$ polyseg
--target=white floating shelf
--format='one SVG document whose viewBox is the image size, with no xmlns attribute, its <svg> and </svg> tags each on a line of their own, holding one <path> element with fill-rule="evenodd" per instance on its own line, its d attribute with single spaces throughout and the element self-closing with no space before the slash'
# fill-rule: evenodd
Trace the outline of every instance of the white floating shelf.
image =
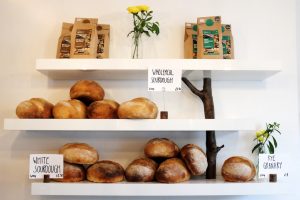
<svg viewBox="0 0 300 200">
<path fill-rule="evenodd" d="M 4 119 L 4 130 L 18 130 L 61 131 L 203 131 L 207 130 L 226 131 L 253 130 L 255 130 L 255 124 L 253 120 L 235 119 L 143 119 L 139 120 L 119 119 Z"/>
<path fill-rule="evenodd" d="M 135 183 L 125 182 L 108 184 L 102 183 L 91 183 L 87 182 L 77 183 L 32 183 L 31 188 L 31 195 L 61 195 L 84 196 L 203 196 L 248 195 L 262 195 L 289 194 L 290 186 L 286 183 L 276 182 L 278 183 L 259 182 L 235 183 L 224 182 L 223 180 L 192 180 L 187 182 L 173 184 L 151 183 Z"/>
<path fill-rule="evenodd" d="M 252 81 L 263 80 L 281 71 L 281 67 L 279 63 L 274 61 L 262 62 L 260 61 L 256 63 L 242 60 L 202 59 L 37 59 L 36 64 L 36 70 L 53 79 L 76 79 L 113 80 L 143 80 L 147 79 L 147 69 L 151 66 L 161 66 L 182 69 L 183 75 L 192 80 L 199 80 L 203 78 L 204 71 L 210 71 L 212 80 L 235 80 L 239 81 L 243 80 L 245 81 L 250 80 Z"/>
</svg>

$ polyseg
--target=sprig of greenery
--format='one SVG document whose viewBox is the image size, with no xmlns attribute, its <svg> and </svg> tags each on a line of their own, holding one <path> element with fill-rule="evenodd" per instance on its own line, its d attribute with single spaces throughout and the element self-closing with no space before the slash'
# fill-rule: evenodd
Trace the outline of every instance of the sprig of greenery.
<svg viewBox="0 0 300 200">
<path fill-rule="evenodd" d="M 257 141 L 257 144 L 253 147 L 252 152 L 253 153 L 256 151 L 258 151 L 258 153 L 266 153 L 266 146 L 270 154 L 274 154 L 275 150 L 278 146 L 278 143 L 274 136 L 275 131 L 276 132 L 280 134 L 279 128 L 280 124 L 273 122 L 273 124 L 269 123 L 270 124 L 266 124 L 266 128 L 265 130 L 261 130 L 256 132 L 256 136 L 254 140 L 255 141 Z"/>
</svg>

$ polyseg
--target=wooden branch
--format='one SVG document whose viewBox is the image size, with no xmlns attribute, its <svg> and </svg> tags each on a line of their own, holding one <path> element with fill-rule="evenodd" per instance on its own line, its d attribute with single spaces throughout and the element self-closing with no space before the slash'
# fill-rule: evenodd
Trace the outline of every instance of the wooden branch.
<svg viewBox="0 0 300 200">
<path fill-rule="evenodd" d="M 182 76 L 182 81 L 186 84 L 189 89 L 202 100 L 204 106 L 205 118 L 208 119 L 214 119 L 215 117 L 214 109 L 214 105 L 212 93 L 211 78 L 204 78 L 203 81 L 203 88 L 201 91 L 196 88 L 187 78 L 183 77 Z M 206 131 L 206 152 L 208 164 L 208 167 L 206 173 L 206 178 L 209 179 L 215 179 L 216 177 L 216 161 L 217 153 L 225 146 L 223 145 L 219 147 L 218 148 L 216 144 L 215 131 Z"/>
</svg>

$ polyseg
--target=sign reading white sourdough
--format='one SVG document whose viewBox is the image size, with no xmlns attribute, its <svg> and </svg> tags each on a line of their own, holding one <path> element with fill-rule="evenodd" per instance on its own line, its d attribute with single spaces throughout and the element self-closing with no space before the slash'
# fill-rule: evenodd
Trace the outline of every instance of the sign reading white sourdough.
<svg viewBox="0 0 300 200">
<path fill-rule="evenodd" d="M 277 174 L 278 177 L 288 177 L 288 160 L 287 155 L 283 154 L 259 154 L 259 178 L 268 178 L 268 175 L 271 174 Z"/>
<path fill-rule="evenodd" d="M 30 154 L 29 178 L 30 179 L 40 179 L 44 178 L 44 175 L 49 175 L 51 179 L 52 178 L 63 178 L 63 167 L 64 169 L 63 163 L 63 155 L 59 154 Z"/>
<path fill-rule="evenodd" d="M 148 70 L 148 91 L 181 91 L 181 79 L 182 73 L 181 69 L 169 67 L 149 67 Z"/>
</svg>

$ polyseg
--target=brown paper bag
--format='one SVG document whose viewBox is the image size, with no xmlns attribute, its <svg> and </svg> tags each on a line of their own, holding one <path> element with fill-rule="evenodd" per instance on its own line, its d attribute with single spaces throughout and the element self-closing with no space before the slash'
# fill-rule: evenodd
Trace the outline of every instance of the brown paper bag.
<svg viewBox="0 0 300 200">
<path fill-rule="evenodd" d="M 98 42 L 97 31 L 97 25 L 98 19 L 90 18 L 76 18 L 75 21 L 72 32 L 71 37 L 71 48 L 70 57 L 73 58 L 96 58 L 97 56 L 97 46 Z"/>
<path fill-rule="evenodd" d="M 58 41 L 57 51 L 56 58 L 70 58 L 71 42 L 71 34 L 73 26 L 73 24 L 69 23 L 63 23 L 62 25 L 62 29 L 61 34 Z"/>
<path fill-rule="evenodd" d="M 232 34 L 231 29 L 231 25 L 229 24 L 222 24 L 222 40 L 223 54 L 223 58 L 226 59 L 233 59 L 234 57 L 234 46 Z"/>
<path fill-rule="evenodd" d="M 197 57 L 197 41 L 198 37 L 197 30 L 197 24 L 193 23 L 185 23 L 185 28 L 184 45 L 184 58 L 187 59 L 196 59 Z"/>
<path fill-rule="evenodd" d="M 221 18 L 220 16 L 215 16 L 211 17 L 201 17 L 197 19 L 198 29 L 198 47 L 197 58 L 206 59 L 222 59 L 223 57 L 222 39 Z"/>
<path fill-rule="evenodd" d="M 100 24 L 98 25 L 97 26 L 97 34 L 98 38 L 97 53 L 97 58 L 101 59 L 105 58 L 109 58 L 109 52 L 110 34 L 110 25 L 104 24 Z"/>
</svg>

